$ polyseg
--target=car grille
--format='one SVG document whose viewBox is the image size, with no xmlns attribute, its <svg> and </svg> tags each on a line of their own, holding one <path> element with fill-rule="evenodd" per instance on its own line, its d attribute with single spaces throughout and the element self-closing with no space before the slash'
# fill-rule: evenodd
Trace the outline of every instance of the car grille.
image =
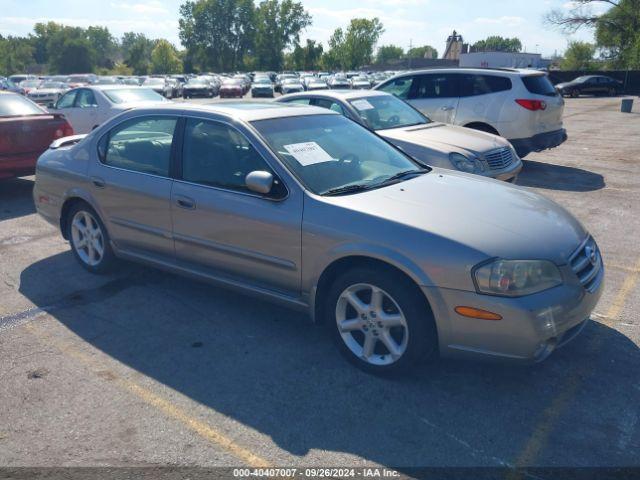
<svg viewBox="0 0 640 480">
<path fill-rule="evenodd" d="M 499 170 L 508 167 L 513 161 L 513 154 L 511 148 L 507 147 L 504 147 L 491 151 L 485 154 L 484 157 L 488 165 L 491 170 Z"/>
<path fill-rule="evenodd" d="M 592 237 L 589 237 L 572 255 L 569 260 L 570 266 L 578 278 L 581 284 L 587 291 L 592 292 L 596 290 L 600 283 L 603 275 L 603 265 L 601 255 L 596 243 Z"/>
</svg>

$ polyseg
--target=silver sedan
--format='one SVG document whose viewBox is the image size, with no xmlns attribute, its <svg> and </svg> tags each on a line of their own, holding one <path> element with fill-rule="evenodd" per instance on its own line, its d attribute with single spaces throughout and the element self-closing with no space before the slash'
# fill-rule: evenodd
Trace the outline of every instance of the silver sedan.
<svg viewBox="0 0 640 480">
<path fill-rule="evenodd" d="M 330 326 L 340 350 L 359 367 L 375 373 L 397 372 L 435 354 L 538 361 L 580 333 L 603 291 L 604 266 L 596 242 L 573 216 L 550 200 L 527 190 L 482 177 L 438 168 L 426 168 L 367 129 L 335 113 L 316 107 L 245 102 L 200 106 L 169 105 L 128 111 L 104 123 L 89 135 L 57 140 L 38 161 L 34 198 L 38 212 L 62 231 L 80 265 L 98 274 L 113 267 L 117 258 L 134 260 L 237 289 L 308 311 L 313 320 Z"/>
<path fill-rule="evenodd" d="M 386 92 L 376 91 L 331 90 L 327 91 L 295 93 L 279 97 L 276 101 L 285 103 L 289 102 L 323 107 L 338 112 L 368 128 L 427 165 L 453 169 L 508 181 L 514 181 L 522 168 L 522 162 L 509 142 L 500 136 L 468 128 L 433 121 L 405 102 Z"/>
</svg>

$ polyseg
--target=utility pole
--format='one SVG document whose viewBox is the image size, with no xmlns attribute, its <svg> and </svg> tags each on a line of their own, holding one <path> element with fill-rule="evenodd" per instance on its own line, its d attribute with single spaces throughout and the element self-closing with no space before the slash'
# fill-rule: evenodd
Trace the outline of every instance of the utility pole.
<svg viewBox="0 0 640 480">
<path fill-rule="evenodd" d="M 412 40 L 410 37 L 409 47 L 409 51 L 407 52 L 408 60 L 408 70 L 412 69 L 411 68 L 411 60 L 410 52 L 412 48 Z"/>
</svg>

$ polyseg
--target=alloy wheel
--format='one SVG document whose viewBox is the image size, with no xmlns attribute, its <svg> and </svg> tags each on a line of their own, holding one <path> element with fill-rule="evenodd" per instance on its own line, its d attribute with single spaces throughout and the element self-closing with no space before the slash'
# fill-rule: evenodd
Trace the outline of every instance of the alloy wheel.
<svg viewBox="0 0 640 480">
<path fill-rule="evenodd" d="M 81 261 L 88 265 L 94 267 L 100 264 L 104 257 L 105 249 L 104 236 L 100 225 L 91 213 L 84 210 L 80 210 L 74 215 L 71 225 L 71 238 L 73 247 Z"/>
<path fill-rule="evenodd" d="M 408 325 L 405 316 L 396 301 L 385 291 L 371 284 L 359 283 L 346 288 L 338 298 L 335 315 L 337 327 L 340 335 L 345 344 L 353 354 L 371 365 L 390 365 L 400 359 L 407 349 L 409 333 Z"/>
</svg>

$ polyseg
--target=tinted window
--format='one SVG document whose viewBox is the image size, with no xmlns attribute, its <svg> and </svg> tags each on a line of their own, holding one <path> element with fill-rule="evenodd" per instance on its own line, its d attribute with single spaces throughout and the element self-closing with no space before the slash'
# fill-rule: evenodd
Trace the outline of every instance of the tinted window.
<svg viewBox="0 0 640 480">
<path fill-rule="evenodd" d="M 472 96 L 481 95 L 503 91 L 510 90 L 512 86 L 510 78 L 491 75 L 463 75 L 462 78 L 460 96 Z"/>
<path fill-rule="evenodd" d="M 419 76 L 418 79 L 417 85 L 411 95 L 411 98 L 450 98 L 459 96 L 459 89 L 458 87 L 460 75 L 450 74 L 429 74 Z"/>
<path fill-rule="evenodd" d="M 527 90 L 531 93 L 540 95 L 553 96 L 557 95 L 557 92 L 555 88 L 549 80 L 547 75 L 535 75 L 531 76 L 525 76 L 521 78 Z"/>
<path fill-rule="evenodd" d="M 97 106 L 97 103 L 95 99 L 94 93 L 90 90 L 86 89 L 78 90 L 75 106 L 79 108 L 85 108 L 95 106 Z"/>
<path fill-rule="evenodd" d="M 145 117 L 140 119 L 132 119 L 114 128 L 108 135 L 108 143 L 103 162 L 108 165 L 129 170 L 163 176 L 168 176 L 173 138 L 177 120 L 173 118 L 162 117 L 162 118 Z"/>
<path fill-rule="evenodd" d="M 17 94 L 2 94 L 0 97 L 0 116 L 25 115 L 41 115 L 45 112 L 31 101 Z"/>
<path fill-rule="evenodd" d="M 273 173 L 265 161 L 244 136 L 234 129 L 221 123 L 192 119 L 188 119 L 185 134 L 182 161 L 182 178 L 190 182 L 241 191 L 248 191 L 245 181 L 246 175 L 253 171 L 268 171 Z"/>
<path fill-rule="evenodd" d="M 403 99 L 407 99 L 411 90 L 412 85 L 415 77 L 402 77 L 390 81 L 377 89 L 394 95 L 399 98 Z"/>
<path fill-rule="evenodd" d="M 72 108 L 77 94 L 77 90 L 74 90 L 69 92 L 63 96 L 61 97 L 56 106 L 56 108 L 60 109 L 65 108 Z"/>
</svg>

